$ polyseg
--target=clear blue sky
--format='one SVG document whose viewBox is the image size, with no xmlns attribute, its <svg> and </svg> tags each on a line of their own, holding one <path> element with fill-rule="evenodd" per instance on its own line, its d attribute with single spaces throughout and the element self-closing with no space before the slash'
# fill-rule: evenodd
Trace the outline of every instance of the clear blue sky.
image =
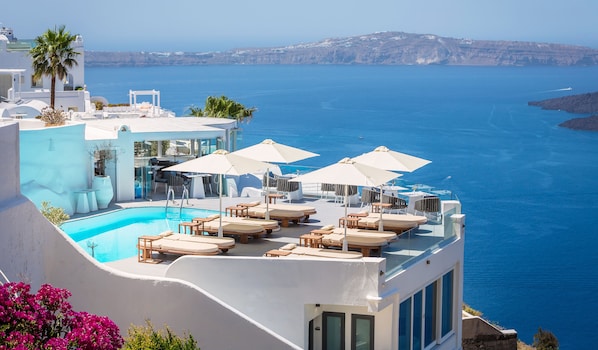
<svg viewBox="0 0 598 350">
<path fill-rule="evenodd" d="M 359 35 L 382 31 L 399 31 L 461 38 L 550 42 L 589 46 L 598 49 L 598 0 L 369 0 L 306 0 L 296 1 L 274 0 L 224 0 L 212 1 L 190 0 L 131 0 L 71 1 L 14 0 L 5 2 L 0 12 L 0 24 L 13 28 L 17 37 L 23 39 L 32 39 L 47 29 L 64 24 L 71 33 L 84 36 L 86 50 L 117 51 L 208 51 L 247 47 L 281 46 L 330 38 Z"/>
</svg>

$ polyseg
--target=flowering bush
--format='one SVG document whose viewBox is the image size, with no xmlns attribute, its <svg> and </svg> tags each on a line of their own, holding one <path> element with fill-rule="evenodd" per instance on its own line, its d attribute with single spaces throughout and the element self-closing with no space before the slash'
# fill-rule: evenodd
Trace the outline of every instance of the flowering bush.
<svg viewBox="0 0 598 350">
<path fill-rule="evenodd" d="M 72 295 L 68 290 L 55 288 L 48 284 L 43 284 L 36 294 L 30 294 L 30 285 L 20 282 L 0 285 L 0 350 L 9 349 L 45 349 L 49 350 L 78 349 L 90 350 L 99 349 L 105 350 L 120 349 L 123 344 L 123 339 L 120 335 L 118 327 L 109 318 L 90 314 L 86 312 L 74 312 L 67 300 Z"/>
</svg>

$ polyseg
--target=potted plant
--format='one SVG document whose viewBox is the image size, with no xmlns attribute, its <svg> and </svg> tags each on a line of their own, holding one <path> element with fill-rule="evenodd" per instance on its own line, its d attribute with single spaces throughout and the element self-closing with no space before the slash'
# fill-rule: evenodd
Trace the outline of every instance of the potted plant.
<svg viewBox="0 0 598 350">
<path fill-rule="evenodd" d="M 110 144 L 106 144 L 104 145 L 97 146 L 94 152 L 95 166 L 95 175 L 93 180 L 92 189 L 96 190 L 96 198 L 99 209 L 106 209 L 114 195 L 111 179 L 106 173 L 107 162 L 114 158 L 114 154 Z"/>
<path fill-rule="evenodd" d="M 45 122 L 45 127 L 52 126 L 57 126 L 64 125 L 67 118 L 67 114 L 63 111 L 58 109 L 54 109 L 50 107 L 46 107 L 42 109 L 39 119 Z"/>
</svg>

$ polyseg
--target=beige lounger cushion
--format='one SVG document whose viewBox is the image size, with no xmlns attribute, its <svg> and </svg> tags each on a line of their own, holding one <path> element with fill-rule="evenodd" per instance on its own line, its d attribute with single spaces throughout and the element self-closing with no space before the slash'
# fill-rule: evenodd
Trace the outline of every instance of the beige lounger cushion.
<svg viewBox="0 0 598 350">
<path fill-rule="evenodd" d="M 347 239 L 349 246 L 353 245 L 363 247 L 378 247 L 386 245 L 389 241 L 385 238 L 377 237 L 355 236 L 347 235 Z M 322 236 L 322 244 L 326 246 L 341 246 L 344 239 L 344 234 L 339 234 L 334 233 L 328 235 Z"/>
<path fill-rule="evenodd" d="M 390 231 L 380 231 L 360 229 L 353 229 L 349 228 L 347 231 L 347 236 L 352 236 L 371 237 L 382 238 L 388 241 L 392 241 L 397 239 L 397 233 Z M 332 231 L 332 233 L 344 235 L 344 228 L 337 228 Z"/>
<path fill-rule="evenodd" d="M 173 234 L 173 231 L 171 230 L 167 230 L 162 232 L 158 235 L 161 237 L 165 237 L 169 236 Z"/>
<path fill-rule="evenodd" d="M 176 234 L 172 234 L 164 238 L 166 239 L 184 241 L 215 244 L 221 249 L 229 249 L 235 247 L 235 242 L 234 238 L 226 237 L 202 236 L 198 235 Z"/>
<path fill-rule="evenodd" d="M 328 258 L 347 259 L 358 259 L 363 257 L 362 253 L 355 252 L 343 251 L 331 249 L 327 249 L 306 247 L 301 247 L 299 246 L 290 251 L 292 252 L 291 256 L 294 255 L 302 255 L 307 256 Z"/>
<path fill-rule="evenodd" d="M 419 216 L 408 214 L 383 214 L 383 225 L 385 229 L 392 230 L 398 229 L 403 230 L 411 229 L 427 222 L 427 218 L 424 216 Z M 358 220 L 358 227 L 363 228 L 374 229 L 378 228 L 380 218 L 380 214 L 372 213 L 365 217 Z"/>
<path fill-rule="evenodd" d="M 223 220 L 222 225 L 223 232 L 226 234 L 232 233 L 249 234 L 258 234 L 266 231 L 262 226 L 252 224 L 232 223 L 224 221 Z M 219 222 L 217 221 L 215 222 L 205 223 L 204 229 L 209 232 L 218 232 Z"/>
<path fill-rule="evenodd" d="M 209 255 L 214 255 L 219 253 L 219 249 L 217 245 L 213 244 L 183 241 L 167 239 L 162 238 L 152 242 L 153 248 L 160 251 L 168 253 L 181 254 Z"/>
<path fill-rule="evenodd" d="M 280 228 L 278 221 L 274 220 L 268 220 L 255 218 L 235 217 L 223 217 L 222 220 L 223 222 L 234 223 L 248 224 L 259 225 L 266 229 L 275 230 Z"/>
<path fill-rule="evenodd" d="M 283 250 L 292 250 L 296 248 L 297 246 L 297 245 L 293 243 L 290 243 L 285 245 L 278 249 Z"/>
<path fill-rule="evenodd" d="M 274 209 L 269 209 L 269 214 L 270 218 L 289 219 L 302 219 L 305 215 L 303 211 L 288 210 Z M 248 208 L 248 215 L 251 217 L 265 218 L 266 209 L 259 207 L 255 207 L 253 208 Z"/>
<path fill-rule="evenodd" d="M 312 215 L 317 213 L 315 207 L 293 204 L 269 204 L 268 208 L 271 209 L 287 210 L 292 211 L 299 211 L 303 212 L 304 215 Z M 265 208 L 266 208 L 265 204 L 260 205 L 260 207 Z"/>
</svg>

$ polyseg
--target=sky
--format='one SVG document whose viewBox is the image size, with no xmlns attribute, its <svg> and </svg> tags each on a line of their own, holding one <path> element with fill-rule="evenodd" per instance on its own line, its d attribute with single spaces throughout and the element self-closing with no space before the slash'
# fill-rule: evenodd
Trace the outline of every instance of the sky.
<svg viewBox="0 0 598 350">
<path fill-rule="evenodd" d="M 11 27 L 18 39 L 33 39 L 48 29 L 63 25 L 73 34 L 82 34 L 86 50 L 105 51 L 176 51 L 199 52 L 218 51 L 251 47 L 275 47 L 385 31 L 395 31 L 479 40 L 503 40 L 547 42 L 587 46 L 598 49 L 597 0 L 355 0 L 306 0 L 296 1 L 274 0 L 221 0 L 213 1 L 191 0 L 108 0 L 94 1 L 52 0 L 22 0 L 4 2 L 0 12 L 1 26 Z"/>
</svg>

